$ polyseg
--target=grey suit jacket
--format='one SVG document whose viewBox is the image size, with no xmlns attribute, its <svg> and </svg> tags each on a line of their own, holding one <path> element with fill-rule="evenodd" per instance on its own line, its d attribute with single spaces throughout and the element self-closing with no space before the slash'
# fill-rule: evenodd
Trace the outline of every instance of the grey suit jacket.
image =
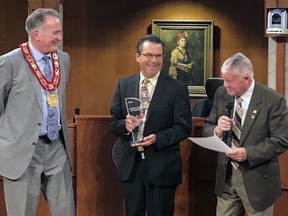
<svg viewBox="0 0 288 216">
<path fill-rule="evenodd" d="M 174 186 L 180 184 L 182 180 L 182 171 L 179 142 L 186 138 L 190 135 L 191 129 L 191 115 L 189 98 L 187 86 L 179 81 L 175 80 L 168 76 L 160 74 L 148 111 L 144 132 L 144 136 L 151 134 L 156 134 L 156 143 L 146 148 L 145 149 L 145 164 L 147 168 L 147 173 L 149 181 L 158 186 Z M 119 80 L 111 105 L 111 131 L 124 139 L 131 140 L 131 136 L 126 136 L 125 121 L 127 113 L 125 102 L 125 98 L 130 97 L 134 97 L 139 98 L 139 83 L 140 75 L 136 74 Z M 136 152 L 135 148 L 128 147 L 118 167 L 118 176 L 122 181 L 127 181 L 130 177 L 135 160 L 135 156 Z"/>
<path fill-rule="evenodd" d="M 41 86 L 25 60 L 20 49 L 16 49 L 0 57 L 0 175 L 12 179 L 17 179 L 23 174 L 30 162 L 32 157 L 39 137 L 42 120 Z M 66 122 L 65 93 L 65 88 L 68 77 L 70 58 L 68 54 L 60 51 L 58 51 L 60 61 L 61 81 L 60 86 L 58 88 L 60 111 L 62 128 L 65 142 L 65 148 L 69 158 L 68 130 Z"/>
<path fill-rule="evenodd" d="M 244 184 L 250 203 L 254 209 L 261 211 L 272 205 L 281 193 L 281 187 L 279 166 L 278 155 L 284 152 L 288 147 L 288 112 L 285 98 L 281 96 L 273 90 L 263 85 L 256 82 L 255 86 L 245 119 L 241 135 L 240 145 L 246 149 L 248 159 L 240 164 L 240 169 L 243 175 Z M 212 109 L 210 114 L 206 120 L 206 123 L 203 129 L 203 136 L 213 135 L 215 127 L 219 118 L 223 115 L 227 115 L 225 108 L 225 103 L 233 98 L 228 95 L 225 87 L 220 87 L 216 92 Z M 216 179 L 216 186 L 215 190 L 218 197 L 222 195 L 226 177 L 227 166 L 229 161 L 225 154 L 219 153 Z"/>
</svg>

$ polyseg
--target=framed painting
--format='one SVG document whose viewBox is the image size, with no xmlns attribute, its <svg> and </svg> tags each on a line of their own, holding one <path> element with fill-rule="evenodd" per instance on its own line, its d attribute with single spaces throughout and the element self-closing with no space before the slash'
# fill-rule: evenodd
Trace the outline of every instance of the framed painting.
<svg viewBox="0 0 288 216">
<path fill-rule="evenodd" d="M 209 20 L 152 20 L 152 33 L 157 35 L 161 38 L 165 45 L 164 49 L 163 72 L 167 73 L 172 77 L 181 81 L 187 84 L 190 96 L 197 96 L 202 97 L 206 95 L 205 88 L 205 83 L 207 79 L 213 75 L 213 30 L 214 26 L 213 21 Z"/>
</svg>

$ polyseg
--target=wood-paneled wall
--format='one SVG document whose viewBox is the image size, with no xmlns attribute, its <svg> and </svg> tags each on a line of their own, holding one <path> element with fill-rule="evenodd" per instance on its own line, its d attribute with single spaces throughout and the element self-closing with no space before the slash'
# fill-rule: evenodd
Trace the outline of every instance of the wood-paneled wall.
<svg viewBox="0 0 288 216">
<path fill-rule="evenodd" d="M 145 1 L 113 0 L 88 0 L 84 1 L 70 0 L 64 2 L 64 49 L 71 54 L 71 72 L 68 87 L 68 103 L 67 114 L 71 117 L 74 108 L 79 107 L 82 114 L 109 114 L 110 103 L 117 81 L 121 77 L 129 75 L 139 70 L 135 60 L 136 44 L 138 39 L 146 33 L 152 19 L 191 20 L 214 20 L 215 28 L 213 76 L 220 76 L 220 66 L 226 58 L 237 51 L 241 51 L 248 55 L 254 63 L 255 75 L 256 79 L 267 85 L 267 55 L 268 45 L 267 40 L 264 36 L 264 1 L 254 0 L 233 1 L 217 0 L 176 1 L 152 0 Z"/>
<path fill-rule="evenodd" d="M 28 12 L 28 1 L 16 1 L 4 0 L 0 0 L 0 55 L 1 55 L 19 46 L 20 43 L 27 41 L 27 35 L 25 31 L 25 20 L 27 16 Z"/>
<path fill-rule="evenodd" d="M 213 72 L 214 76 L 220 76 L 220 67 L 224 60 L 232 54 L 238 51 L 242 51 L 250 57 L 254 65 L 256 79 L 265 84 L 267 83 L 267 55 L 268 45 L 267 40 L 264 36 L 264 1 L 254 0 L 231 1 L 221 0 L 197 0 L 186 1 L 152 0 L 145 1 L 115 0 L 82 0 L 71 0 L 63 2 L 64 51 L 70 52 L 71 58 L 71 67 L 67 95 L 67 111 L 68 119 L 72 119 L 74 108 L 79 107 L 82 114 L 89 114 L 104 115 L 109 114 L 110 102 L 118 79 L 138 71 L 138 66 L 135 60 L 136 44 L 138 39 L 146 33 L 152 19 L 181 20 L 214 20 L 215 27 L 214 40 L 214 51 Z M 28 1 L 20 1 L 0 0 L 0 55 L 17 47 L 21 43 L 28 40 L 24 27 L 24 23 L 28 13 Z"/>
</svg>

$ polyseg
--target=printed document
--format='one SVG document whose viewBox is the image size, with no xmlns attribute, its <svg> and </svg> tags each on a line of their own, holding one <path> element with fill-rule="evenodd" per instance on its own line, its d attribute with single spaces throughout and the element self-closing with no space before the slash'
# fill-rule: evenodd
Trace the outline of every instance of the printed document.
<svg viewBox="0 0 288 216">
<path fill-rule="evenodd" d="M 214 135 L 215 136 L 205 137 L 189 137 L 188 139 L 195 143 L 196 144 L 202 147 L 212 150 L 225 153 L 229 151 L 230 150 L 232 150 L 226 143 L 221 140 L 218 136 Z"/>
</svg>

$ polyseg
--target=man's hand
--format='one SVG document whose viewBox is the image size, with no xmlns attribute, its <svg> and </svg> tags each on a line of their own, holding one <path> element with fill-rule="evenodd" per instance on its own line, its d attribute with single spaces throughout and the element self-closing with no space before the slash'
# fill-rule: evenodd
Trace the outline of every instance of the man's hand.
<svg viewBox="0 0 288 216">
<path fill-rule="evenodd" d="M 140 146 L 144 147 L 147 147 L 151 145 L 156 142 L 156 136 L 155 134 L 151 134 L 143 138 L 143 141 L 139 143 L 136 143 L 130 146 L 134 147 Z"/>
<path fill-rule="evenodd" d="M 229 118 L 229 117 L 222 115 L 224 116 L 222 116 L 218 119 L 218 123 L 216 127 L 215 128 L 215 132 L 217 136 L 221 138 L 223 136 L 223 132 L 226 131 L 227 131 L 231 130 L 232 126 L 232 119 Z"/>
<path fill-rule="evenodd" d="M 242 147 L 238 148 L 236 148 L 232 150 L 227 152 L 226 155 L 230 158 L 236 161 L 241 162 L 246 160 L 247 158 L 247 156 L 246 149 Z"/>
<path fill-rule="evenodd" d="M 132 132 L 134 129 L 142 123 L 142 120 L 135 117 L 131 115 L 127 115 L 125 121 L 125 125 L 126 129 L 128 132 Z"/>
</svg>

